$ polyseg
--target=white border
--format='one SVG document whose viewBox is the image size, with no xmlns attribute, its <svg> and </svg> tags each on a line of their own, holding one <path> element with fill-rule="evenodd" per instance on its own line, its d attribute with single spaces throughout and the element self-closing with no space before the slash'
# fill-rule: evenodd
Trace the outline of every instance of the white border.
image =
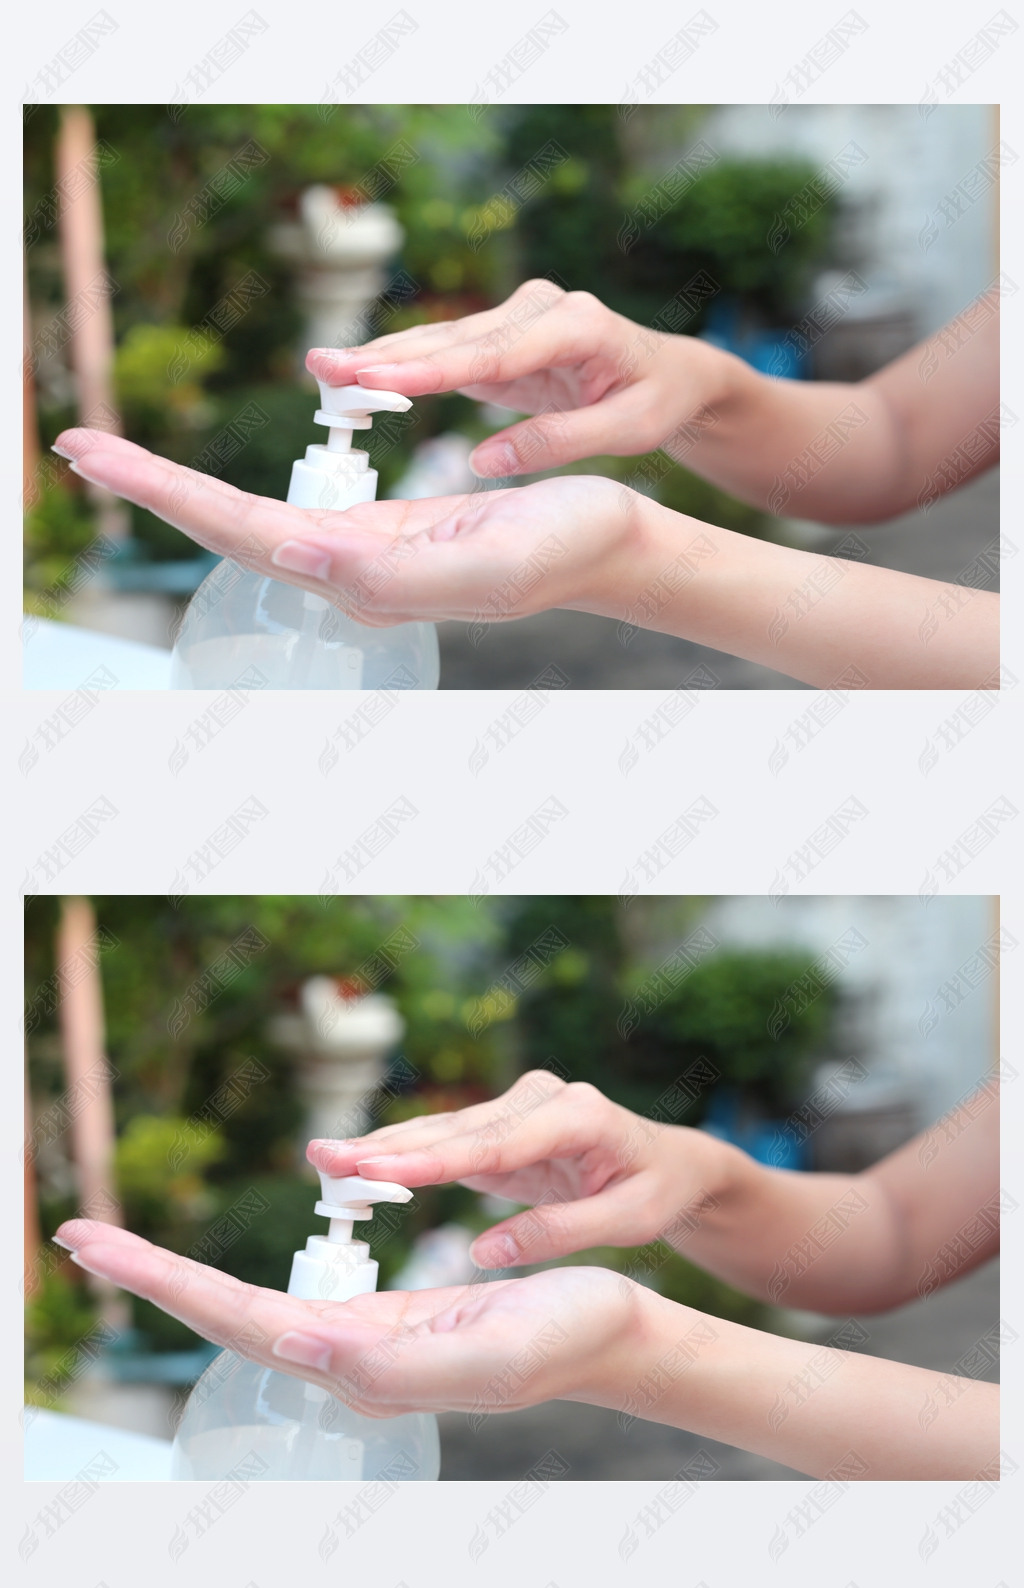
<svg viewBox="0 0 1024 1588">
<path fill-rule="evenodd" d="M 701 794 L 721 813 L 659 876 L 651 891 L 768 891 L 777 868 L 842 799 L 855 793 L 871 813 L 805 883 L 816 891 L 916 892 L 937 854 L 999 795 L 1021 793 L 1007 747 L 1021 741 L 1018 691 L 927 779 L 915 767 L 921 745 L 951 697 L 886 695 L 860 700 L 783 775 L 773 779 L 766 757 L 801 699 L 750 692 L 703 703 L 674 736 L 623 780 L 616 757 L 655 695 L 558 698 L 525 740 L 475 779 L 466 765 L 476 739 L 500 708 L 501 696 L 435 696 L 404 708 L 327 780 L 315 767 L 324 731 L 312 700 L 257 699 L 231 736 L 176 778 L 159 772 L 191 711 L 187 700 L 108 698 L 66 744 L 16 788 L 6 864 L 8 1011 L 18 1006 L 15 900 L 27 869 L 97 794 L 106 794 L 122 812 L 64 871 L 57 886 L 93 891 L 168 891 L 175 869 L 239 801 L 256 792 L 270 814 L 209 878 L 211 890 L 317 892 L 334 846 L 404 793 L 422 812 L 357 878 L 352 891 L 464 891 L 492 851 L 552 792 L 570 815 L 507 879 L 511 891 L 617 891 L 635 852 Z M 1010 1517 L 1018 1475 L 925 1562 L 917 1547 L 956 1484 L 857 1485 L 773 1566 L 766 1545 L 803 1485 L 709 1485 L 623 1563 L 617 1545 L 658 1483 L 561 1484 L 474 1563 L 467 1544 L 503 1485 L 408 1485 L 324 1567 L 316 1556 L 325 1510 L 320 1493 L 304 1486 L 250 1494 L 173 1565 L 167 1545 L 191 1498 L 176 1487 L 106 1485 L 25 1563 L 25 1580 L 120 1588 L 194 1580 L 260 1588 L 303 1574 L 362 1572 L 381 1584 L 537 1583 L 627 1582 L 657 1571 L 709 1588 L 770 1579 L 829 1588 L 882 1582 L 992 1585 L 1009 1578 Z M 185 2 L 170 10 L 110 1 L 119 31 L 77 71 L 68 94 L 87 100 L 171 100 L 177 82 L 246 8 Z M 466 101 L 480 79 L 546 8 L 477 8 L 409 0 L 421 28 L 373 79 L 371 99 Z M 929 78 L 977 29 L 979 13 L 954 4 L 865 3 L 869 48 L 848 52 L 821 81 L 817 100 L 918 102 Z M 618 100 L 629 77 L 690 14 L 666 4 L 606 10 L 558 0 L 571 30 L 522 80 L 519 100 Z M 807 2 L 787 9 L 709 4 L 721 33 L 671 85 L 671 97 L 763 103 L 834 17 Z M 370 15 L 260 0 L 272 30 L 225 74 L 219 99 L 318 101 L 328 76 L 373 29 Z M 9 105 L 96 7 L 58 2 L 20 10 L 6 61 Z M 1020 834 L 1014 822 L 950 886 L 952 891 L 1003 892 L 1006 923 L 1020 936 Z M 1005 100 L 1003 136 L 1021 148 L 1020 47 L 1014 40 L 973 77 L 963 99 Z M 9 1331 L 3 1419 L 8 1459 L 17 1464 L 17 1264 L 11 1263 L 4 1327 Z M 18 1205 L 20 1083 L 11 1064 L 3 1162 L 8 1209 Z M 1006 173 L 1003 268 L 1019 271 L 1019 166 Z M 1020 412 L 1018 312 L 1014 298 L 1004 358 L 1004 398 Z M 14 752 L 56 699 L 23 700 L 11 692 Z M 2 677 L 17 679 L 16 564 L 11 561 Z M 11 1550 L 48 1489 L 11 1478 L 20 1494 Z M 1003 463 L 1005 523 L 1019 520 L 1020 466 L 1015 455 Z M 1012 1391 L 1007 1394 L 1003 1445 L 1017 1458 L 1022 1447 Z M 1019 1055 L 1019 1001 L 1007 998 L 1005 1052 Z M 1007 1261 L 1006 1316 L 1021 1318 L 1018 1267 Z M 12 222 L 5 266 L 10 304 L 21 292 Z M 1005 662 L 1021 675 L 1019 623 L 1006 623 Z M 15 315 L 7 318 L 7 369 L 20 367 Z M 17 161 L 3 170 L 17 214 Z M 1020 1101 L 1010 1091 L 1007 1128 L 1019 1123 Z M 1022 1197 L 1011 1158 L 1004 1180 Z M 1008 585 L 1013 604 L 1020 576 L 1012 565 Z"/>
</svg>

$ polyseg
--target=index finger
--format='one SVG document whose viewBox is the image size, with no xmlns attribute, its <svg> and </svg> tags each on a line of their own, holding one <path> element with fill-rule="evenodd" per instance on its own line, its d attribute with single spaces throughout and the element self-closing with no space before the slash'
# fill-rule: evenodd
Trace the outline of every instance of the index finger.
<svg viewBox="0 0 1024 1588">
<path fill-rule="evenodd" d="M 271 1346 L 274 1339 L 287 1327 L 295 1327 L 303 1305 L 287 1295 L 247 1284 L 207 1265 L 168 1251 L 129 1232 L 88 1220 L 71 1220 L 57 1230 L 58 1243 L 68 1247 L 79 1266 L 134 1293 L 182 1321 L 209 1341 L 273 1365 Z"/>
<path fill-rule="evenodd" d="M 594 1127 L 584 1111 L 567 1104 L 563 1096 L 541 1104 L 528 1115 L 502 1114 L 473 1130 L 456 1132 L 422 1147 L 411 1143 L 401 1151 L 370 1154 L 356 1159 L 359 1174 L 369 1179 L 391 1179 L 411 1187 L 467 1180 L 483 1176 L 499 1176 L 533 1166 L 550 1158 L 575 1156 L 594 1145 Z"/>
<path fill-rule="evenodd" d="M 551 1071 L 541 1069 L 526 1072 L 504 1093 L 495 1098 L 451 1112 L 422 1114 L 396 1124 L 381 1127 L 360 1137 L 345 1139 L 313 1139 L 307 1145 L 307 1159 L 318 1169 L 335 1176 L 354 1175 L 358 1163 L 370 1161 L 382 1155 L 391 1155 L 404 1162 L 409 1154 L 453 1138 L 474 1136 L 483 1141 L 506 1136 L 510 1129 L 565 1090 L 566 1083 Z"/>
<path fill-rule="evenodd" d="M 460 346 L 516 341 L 528 326 L 565 298 L 564 289 L 545 277 L 524 281 L 507 300 L 496 307 L 452 321 L 435 322 L 388 334 L 354 348 L 313 348 L 307 356 L 306 367 L 315 377 L 334 385 L 354 384 L 361 372 L 367 372 L 367 378 L 357 382 L 371 388 L 383 388 L 383 381 L 370 372 L 379 365 L 401 369 L 402 379 L 415 378 L 417 362 L 424 359 L 432 367 L 437 359 L 447 360 L 448 350 Z M 416 392 L 403 386 L 395 388 L 410 396 L 454 388 L 448 385 L 418 388 Z M 447 361 L 440 365 L 448 372 Z"/>
<path fill-rule="evenodd" d="M 512 325 L 499 325 L 483 335 L 456 340 L 428 350 L 417 348 L 387 350 L 387 360 L 357 364 L 347 354 L 336 375 L 332 370 L 330 380 L 335 385 L 340 374 L 366 388 L 398 391 L 409 397 L 452 391 L 470 391 L 479 386 L 503 385 L 529 374 L 577 361 L 582 355 L 584 327 L 559 313 L 546 314 L 536 323 L 521 331 Z"/>
</svg>

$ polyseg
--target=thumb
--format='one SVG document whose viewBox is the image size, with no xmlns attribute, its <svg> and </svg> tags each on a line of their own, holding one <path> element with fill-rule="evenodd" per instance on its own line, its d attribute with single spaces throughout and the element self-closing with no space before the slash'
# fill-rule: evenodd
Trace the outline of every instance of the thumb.
<svg viewBox="0 0 1024 1588">
<path fill-rule="evenodd" d="M 494 1269 L 538 1263 L 600 1245 L 633 1245 L 637 1216 L 635 1186 L 626 1181 L 590 1197 L 569 1200 L 552 1191 L 532 1208 L 494 1226 L 476 1238 L 470 1249 L 470 1257 L 482 1269 Z"/>
<path fill-rule="evenodd" d="M 628 434 L 631 406 L 629 392 L 620 392 L 596 403 L 566 411 L 550 407 L 488 438 L 476 447 L 469 460 L 474 473 L 481 478 L 503 477 L 535 472 L 604 453 L 619 455 L 630 449 L 622 447 L 622 438 Z"/>
</svg>

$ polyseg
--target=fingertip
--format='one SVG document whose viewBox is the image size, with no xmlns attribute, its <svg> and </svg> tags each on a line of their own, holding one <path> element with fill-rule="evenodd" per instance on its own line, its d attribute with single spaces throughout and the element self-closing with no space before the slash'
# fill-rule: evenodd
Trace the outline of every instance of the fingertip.
<svg viewBox="0 0 1024 1588">
<path fill-rule="evenodd" d="M 93 1262 L 87 1261 L 79 1251 L 72 1251 L 70 1254 L 71 1261 L 86 1271 L 97 1277 L 107 1277 L 102 1267 L 98 1266 Z"/>
<path fill-rule="evenodd" d="M 94 433 L 82 427 L 73 427 L 61 432 L 50 449 L 62 457 L 73 460 L 78 457 L 93 444 L 92 438 Z"/>
<path fill-rule="evenodd" d="M 88 1239 L 93 1229 L 91 1221 L 79 1219 L 64 1220 L 59 1226 L 52 1239 L 58 1244 L 71 1252 Z"/>
<path fill-rule="evenodd" d="M 491 1271 L 517 1265 L 521 1256 L 519 1246 L 512 1236 L 506 1232 L 496 1233 L 492 1230 L 486 1232 L 471 1244 L 469 1251 L 470 1258 L 482 1269 Z"/>
<path fill-rule="evenodd" d="M 306 1151 L 307 1160 L 320 1167 L 326 1168 L 332 1165 L 339 1159 L 350 1158 L 354 1146 L 354 1142 L 323 1139 L 309 1142 Z"/>
<path fill-rule="evenodd" d="M 520 473 L 519 460 L 513 448 L 508 443 L 498 443 L 491 440 L 471 452 L 468 462 L 470 469 L 477 478 L 485 479 L 494 478 L 506 478 Z"/>
<path fill-rule="evenodd" d="M 305 366 L 308 372 L 332 385 L 348 384 L 351 375 L 342 372 L 344 361 L 351 356 L 346 350 L 332 349 L 311 349 L 306 357 Z"/>
</svg>

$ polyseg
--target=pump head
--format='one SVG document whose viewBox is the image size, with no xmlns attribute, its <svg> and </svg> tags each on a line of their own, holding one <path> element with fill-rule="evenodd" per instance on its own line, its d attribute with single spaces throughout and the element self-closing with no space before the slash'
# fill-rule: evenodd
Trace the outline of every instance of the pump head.
<svg viewBox="0 0 1024 1588">
<path fill-rule="evenodd" d="M 369 430 L 372 425 L 372 414 L 383 411 L 404 412 L 411 408 L 411 399 L 395 392 L 367 390 L 359 386 L 333 387 L 322 381 L 318 381 L 322 404 L 314 417 L 315 422 L 330 427 L 327 448 L 329 452 L 344 452 L 350 449 L 353 430 Z"/>
<path fill-rule="evenodd" d="M 395 1183 L 369 1180 L 356 1176 L 335 1179 L 318 1170 L 321 1183 L 322 1199 L 316 1203 L 315 1212 L 331 1220 L 328 1238 L 334 1243 L 351 1239 L 353 1221 L 372 1219 L 374 1205 L 379 1202 L 404 1203 L 412 1199 L 412 1191 Z"/>
<path fill-rule="evenodd" d="M 375 1290 L 378 1266 L 370 1257 L 368 1243 L 352 1239 L 353 1222 L 371 1219 L 376 1203 L 405 1203 L 412 1199 L 412 1191 L 395 1183 L 367 1180 L 357 1176 L 333 1178 L 320 1171 L 322 1199 L 316 1203 L 315 1211 L 330 1221 L 327 1235 L 310 1235 L 303 1251 L 294 1253 L 288 1293 L 308 1299 L 346 1300 Z"/>
<path fill-rule="evenodd" d="M 319 380 L 321 404 L 314 421 L 328 428 L 327 444 L 313 443 L 308 446 L 304 457 L 293 464 L 287 499 L 290 505 L 321 511 L 340 511 L 375 500 L 377 473 L 369 467 L 368 452 L 351 448 L 353 432 L 372 428 L 372 414 L 379 412 L 403 412 L 411 408 L 411 400 L 396 392 L 367 390 L 359 386 L 333 387 Z"/>
</svg>

